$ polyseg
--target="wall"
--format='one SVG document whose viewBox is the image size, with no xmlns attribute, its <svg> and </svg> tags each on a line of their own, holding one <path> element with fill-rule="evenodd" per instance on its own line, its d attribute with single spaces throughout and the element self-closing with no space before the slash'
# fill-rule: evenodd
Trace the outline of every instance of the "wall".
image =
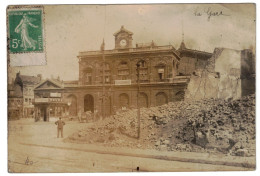
<svg viewBox="0 0 260 176">
<path fill-rule="evenodd" d="M 242 74 L 241 68 L 246 67 L 244 60 L 249 60 L 246 57 L 242 58 L 242 51 L 234 50 L 230 49 L 216 48 L 214 52 L 212 57 L 208 61 L 206 69 L 201 69 L 196 71 L 195 75 L 192 75 L 186 91 L 185 98 L 187 100 L 191 99 L 214 98 L 221 98 L 226 99 L 231 98 L 235 99 L 239 98 L 244 95 L 255 92 L 250 88 L 251 92 L 247 91 L 247 93 L 243 94 L 241 93 L 246 89 L 243 89 L 242 83 L 244 84 L 252 81 L 249 80 L 248 77 L 244 77 Z M 255 86 L 250 86 L 251 87 Z"/>
</svg>

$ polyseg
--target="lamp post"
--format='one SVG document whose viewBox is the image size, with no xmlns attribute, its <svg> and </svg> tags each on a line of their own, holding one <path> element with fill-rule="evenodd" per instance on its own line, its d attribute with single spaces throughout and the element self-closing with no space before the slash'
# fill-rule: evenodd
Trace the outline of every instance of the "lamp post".
<svg viewBox="0 0 260 176">
<path fill-rule="evenodd" d="M 138 139 L 140 139 L 141 132 L 140 127 L 141 129 L 140 125 L 141 127 L 140 116 L 140 107 L 139 102 L 140 86 L 140 69 L 141 63 L 143 67 L 144 66 L 144 62 L 145 61 L 141 60 L 139 61 L 138 61 L 136 65 L 137 67 L 137 84 L 138 88 L 137 95 L 137 109 L 138 125 Z"/>
</svg>

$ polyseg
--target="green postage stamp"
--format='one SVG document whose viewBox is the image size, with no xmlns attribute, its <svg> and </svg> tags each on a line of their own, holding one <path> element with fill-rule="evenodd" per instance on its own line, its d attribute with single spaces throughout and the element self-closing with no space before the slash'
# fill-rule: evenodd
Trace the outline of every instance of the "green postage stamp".
<svg viewBox="0 0 260 176">
<path fill-rule="evenodd" d="M 43 11 L 43 7 L 26 7 L 20 6 L 16 7 L 10 6 L 7 8 L 8 22 L 8 52 L 11 66 L 24 66 L 33 64 L 34 65 L 44 65 L 46 58 L 45 60 L 44 34 Z M 30 60 L 34 58 L 34 63 Z"/>
</svg>

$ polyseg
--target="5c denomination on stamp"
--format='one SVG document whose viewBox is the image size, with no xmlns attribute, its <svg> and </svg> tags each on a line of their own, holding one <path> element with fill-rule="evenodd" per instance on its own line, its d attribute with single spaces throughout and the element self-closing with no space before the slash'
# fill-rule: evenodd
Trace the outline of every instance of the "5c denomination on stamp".
<svg viewBox="0 0 260 176">
<path fill-rule="evenodd" d="M 8 50 L 11 66 L 23 66 L 30 65 L 30 63 L 35 63 L 32 65 L 42 65 L 46 63 L 44 41 L 44 34 L 43 11 L 43 7 L 26 7 L 20 6 L 12 7 L 12 6 L 7 9 L 8 21 Z M 31 62 L 33 58 L 34 62 Z"/>
</svg>

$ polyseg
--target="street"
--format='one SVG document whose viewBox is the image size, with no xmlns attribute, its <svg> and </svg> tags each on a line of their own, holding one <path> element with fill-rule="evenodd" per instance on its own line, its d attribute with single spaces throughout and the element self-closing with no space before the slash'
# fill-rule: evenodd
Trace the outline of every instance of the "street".
<svg viewBox="0 0 260 176">
<path fill-rule="evenodd" d="M 118 172 L 155 171 L 190 171 L 223 170 L 248 170 L 248 168 L 231 166 L 219 165 L 174 161 L 144 157 L 140 154 L 135 156 L 128 154 L 124 155 L 123 152 L 113 154 L 113 150 L 96 144 L 91 145 L 79 144 L 73 144 L 64 142 L 62 138 L 57 138 L 57 128 L 53 121 L 49 122 L 34 122 L 33 119 L 22 119 L 17 121 L 9 121 L 8 127 L 9 131 L 8 138 L 8 164 L 9 172 L 20 173 L 29 173 L 34 172 L 38 173 L 45 172 Z M 82 128 L 86 128 L 90 126 L 90 123 L 82 123 L 67 121 L 64 130 L 64 138 Z M 126 153 L 131 151 L 131 149 L 125 149 Z M 119 151 L 124 151 L 121 147 Z"/>
</svg>

